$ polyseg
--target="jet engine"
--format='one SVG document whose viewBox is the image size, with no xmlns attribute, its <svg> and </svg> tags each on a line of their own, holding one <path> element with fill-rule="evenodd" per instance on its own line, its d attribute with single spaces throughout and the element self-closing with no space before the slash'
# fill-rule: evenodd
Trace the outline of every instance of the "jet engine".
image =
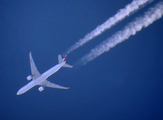
<svg viewBox="0 0 163 120">
<path fill-rule="evenodd" d="M 32 76 L 30 75 L 26 77 L 28 78 L 27 79 L 28 81 L 32 79 Z"/>
<path fill-rule="evenodd" d="M 43 88 L 42 86 L 37 89 L 41 92 L 44 90 L 44 86 Z"/>
</svg>

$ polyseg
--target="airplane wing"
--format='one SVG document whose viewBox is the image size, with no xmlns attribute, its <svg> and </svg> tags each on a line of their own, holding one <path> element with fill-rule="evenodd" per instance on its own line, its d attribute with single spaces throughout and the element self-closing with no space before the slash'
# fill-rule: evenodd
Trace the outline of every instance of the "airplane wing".
<svg viewBox="0 0 163 120">
<path fill-rule="evenodd" d="M 46 84 L 45 87 L 48 87 L 61 89 L 69 89 L 69 87 L 64 87 L 50 82 L 46 80 Z"/>
<path fill-rule="evenodd" d="M 41 75 L 38 71 L 36 67 L 32 57 L 31 52 L 29 54 L 30 61 L 30 65 L 31 69 L 32 77 L 34 80 L 41 76 Z"/>
</svg>

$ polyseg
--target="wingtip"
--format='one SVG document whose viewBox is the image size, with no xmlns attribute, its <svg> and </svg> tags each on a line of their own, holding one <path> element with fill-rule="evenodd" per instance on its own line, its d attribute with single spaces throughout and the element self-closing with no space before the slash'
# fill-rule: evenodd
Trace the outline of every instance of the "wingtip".
<svg viewBox="0 0 163 120">
<path fill-rule="evenodd" d="M 70 87 L 66 87 L 63 89 L 70 89 Z"/>
</svg>

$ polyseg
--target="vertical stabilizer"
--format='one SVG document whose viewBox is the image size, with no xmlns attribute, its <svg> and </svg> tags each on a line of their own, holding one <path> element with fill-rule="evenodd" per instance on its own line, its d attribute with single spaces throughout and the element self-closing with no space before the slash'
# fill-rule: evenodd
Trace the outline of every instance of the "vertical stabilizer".
<svg viewBox="0 0 163 120">
<path fill-rule="evenodd" d="M 58 63 L 60 63 L 64 62 L 67 56 L 67 55 L 62 59 L 61 55 L 58 55 Z M 65 63 L 63 66 L 64 67 L 71 68 L 74 67 L 70 65 Z"/>
<path fill-rule="evenodd" d="M 61 55 L 58 55 L 58 63 L 64 62 L 63 61 Z"/>
</svg>

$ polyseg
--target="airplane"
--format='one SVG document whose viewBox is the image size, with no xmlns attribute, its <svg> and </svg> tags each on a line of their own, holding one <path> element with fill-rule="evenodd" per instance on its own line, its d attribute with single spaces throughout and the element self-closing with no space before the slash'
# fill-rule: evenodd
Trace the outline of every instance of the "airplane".
<svg viewBox="0 0 163 120">
<path fill-rule="evenodd" d="M 28 81 L 33 80 L 27 84 L 23 87 L 18 90 L 17 95 L 20 95 L 26 92 L 35 86 L 37 85 L 41 86 L 38 89 L 40 92 L 44 90 L 45 87 L 48 87 L 62 89 L 69 89 L 69 87 L 65 87 L 52 83 L 46 79 L 56 72 L 62 67 L 65 67 L 72 68 L 73 66 L 66 64 L 65 58 L 66 60 L 67 55 L 62 59 L 61 55 L 58 55 L 58 64 L 54 66 L 42 74 L 41 75 L 37 69 L 32 57 L 31 52 L 29 54 L 30 63 L 31 71 L 31 75 L 27 76 L 27 79 Z"/>
</svg>

